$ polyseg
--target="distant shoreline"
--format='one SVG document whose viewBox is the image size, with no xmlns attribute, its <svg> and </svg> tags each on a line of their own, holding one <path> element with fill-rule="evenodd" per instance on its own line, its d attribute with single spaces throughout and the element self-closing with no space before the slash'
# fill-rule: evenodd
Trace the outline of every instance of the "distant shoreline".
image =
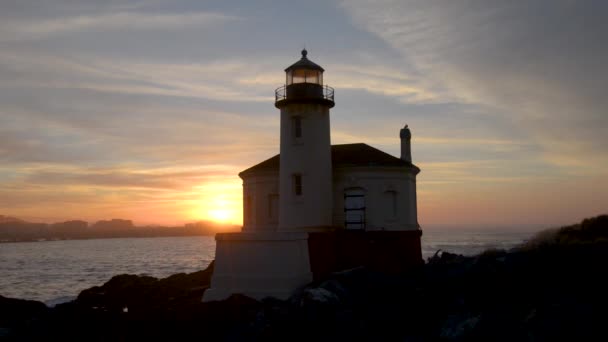
<svg viewBox="0 0 608 342">
<path fill-rule="evenodd" d="M 93 236 L 87 237 L 67 238 L 31 239 L 7 240 L 0 240 L 0 243 L 21 243 L 25 242 L 29 243 L 40 242 L 66 241 L 77 240 L 85 240 L 108 239 L 133 238 L 154 238 L 177 237 L 183 237 L 206 236 L 213 236 L 217 233 L 201 233 L 199 234 L 180 234 L 158 235 L 135 235 L 113 236 Z"/>
<path fill-rule="evenodd" d="M 49 224 L 45 223 L 28 222 L 14 217 L 0 215 L 0 243 L 33 242 L 100 239 L 115 238 L 140 238 L 163 237 L 198 236 L 213 235 L 218 232 L 235 231 L 241 228 L 237 225 L 205 221 L 201 221 L 185 224 L 181 226 L 163 226 L 159 225 L 147 226 L 136 226 L 131 220 L 121 219 L 100 220 L 92 224 L 82 220 L 74 220 Z"/>
</svg>

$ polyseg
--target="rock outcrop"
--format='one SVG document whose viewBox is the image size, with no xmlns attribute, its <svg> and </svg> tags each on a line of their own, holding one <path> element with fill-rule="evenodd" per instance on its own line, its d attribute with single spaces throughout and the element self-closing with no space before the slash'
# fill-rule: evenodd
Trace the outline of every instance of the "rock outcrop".
<svg viewBox="0 0 608 342">
<path fill-rule="evenodd" d="M 288 301 L 266 299 L 260 302 L 237 294 L 222 302 L 201 303 L 201 297 L 209 283 L 213 265 L 206 270 L 190 274 L 178 274 L 165 279 L 128 275 L 116 276 L 104 285 L 83 291 L 75 301 L 48 309 L 41 303 L 0 297 L 0 337 L 27 340 L 51 339 L 99 341 L 157 339 L 174 340 L 313 340 L 494 341 L 608 340 L 605 324 L 608 319 L 608 279 L 605 274 L 608 263 L 608 217 L 598 217 L 573 226 L 553 231 L 512 251 L 492 250 L 470 258 L 440 251 L 424 265 L 401 274 L 387 274 L 360 267 L 332 274 L 297 291 Z"/>
</svg>

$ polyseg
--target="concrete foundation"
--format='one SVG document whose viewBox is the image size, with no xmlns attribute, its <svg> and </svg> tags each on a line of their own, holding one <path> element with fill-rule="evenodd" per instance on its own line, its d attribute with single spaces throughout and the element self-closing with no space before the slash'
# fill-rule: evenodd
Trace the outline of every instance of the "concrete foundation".
<svg viewBox="0 0 608 342">
<path fill-rule="evenodd" d="M 203 301 L 223 300 L 236 293 L 245 295 L 259 300 L 268 297 L 287 299 L 299 288 L 315 280 L 321 279 L 330 273 L 364 265 L 372 270 L 388 273 L 398 273 L 423 264 L 420 243 L 421 231 L 341 231 L 311 232 L 224 233 L 217 235 L 215 267 L 210 289 L 205 292 Z"/>
<path fill-rule="evenodd" d="M 216 255 L 214 272 L 210 288 L 204 294 L 203 301 L 223 300 L 236 293 L 243 294 L 259 300 L 268 297 L 286 299 L 298 288 L 312 281 L 313 277 L 311 270 L 308 246 L 308 234 L 295 232 L 265 232 L 263 233 L 221 233 L 216 235 Z"/>
</svg>

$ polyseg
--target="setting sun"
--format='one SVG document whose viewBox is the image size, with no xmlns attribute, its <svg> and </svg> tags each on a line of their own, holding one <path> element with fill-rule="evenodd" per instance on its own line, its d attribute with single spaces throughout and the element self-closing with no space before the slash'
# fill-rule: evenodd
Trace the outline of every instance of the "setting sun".
<svg viewBox="0 0 608 342">
<path fill-rule="evenodd" d="M 238 179 L 232 172 L 224 176 L 215 178 L 212 183 L 202 184 L 194 186 L 190 193 L 191 199 L 181 202 L 182 210 L 182 214 L 186 221 L 211 221 L 222 224 L 227 224 L 242 225 L 242 186 Z"/>
<path fill-rule="evenodd" d="M 226 209 L 213 209 L 208 212 L 208 216 L 214 221 L 223 222 L 227 222 L 231 220 L 232 218 L 232 214 L 230 210 Z"/>
<path fill-rule="evenodd" d="M 234 223 L 238 221 L 237 214 L 238 212 L 234 206 L 234 204 L 222 196 L 221 196 L 212 201 L 209 209 L 207 211 L 207 218 L 211 220 L 216 222 L 227 223 Z"/>
</svg>

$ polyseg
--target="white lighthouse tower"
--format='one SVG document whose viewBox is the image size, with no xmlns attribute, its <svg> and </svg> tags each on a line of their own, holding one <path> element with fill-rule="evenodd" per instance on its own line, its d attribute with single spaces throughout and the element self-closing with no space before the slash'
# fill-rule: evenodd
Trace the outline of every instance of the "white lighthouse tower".
<svg viewBox="0 0 608 342">
<path fill-rule="evenodd" d="M 302 50 L 302 56 L 299 61 L 285 69 L 286 75 L 286 84 L 277 89 L 275 106 L 280 109 L 281 116 L 280 145 L 279 192 L 281 198 L 278 227 L 279 231 L 312 231 L 332 226 L 332 174 L 330 128 L 330 110 L 334 105 L 334 89 L 323 85 L 323 68 L 308 59 L 306 50 Z"/>
</svg>

